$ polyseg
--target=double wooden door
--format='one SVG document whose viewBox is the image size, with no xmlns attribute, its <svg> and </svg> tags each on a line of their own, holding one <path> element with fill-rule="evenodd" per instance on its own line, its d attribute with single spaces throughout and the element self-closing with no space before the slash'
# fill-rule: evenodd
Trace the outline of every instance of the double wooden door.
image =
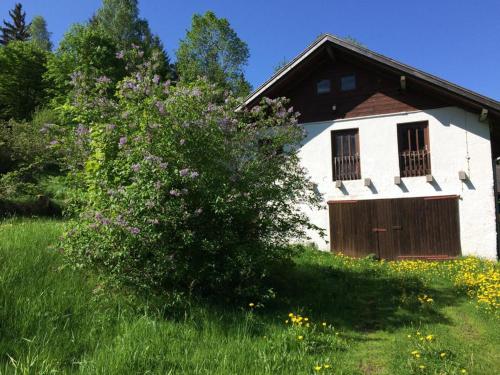
<svg viewBox="0 0 500 375">
<path fill-rule="evenodd" d="M 408 198 L 347 201 L 329 201 L 330 231 L 331 250 L 340 252 L 351 256 L 360 257 L 372 254 L 385 259 L 396 259 L 402 256 L 428 257 L 435 256 L 456 256 L 460 254 L 460 238 L 458 200 L 456 196 L 440 197 Z"/>
</svg>

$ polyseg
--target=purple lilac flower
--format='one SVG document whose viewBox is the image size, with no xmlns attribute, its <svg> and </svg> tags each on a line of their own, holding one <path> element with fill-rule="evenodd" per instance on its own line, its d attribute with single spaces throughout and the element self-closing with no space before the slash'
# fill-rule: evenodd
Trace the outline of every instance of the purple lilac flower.
<svg viewBox="0 0 500 375">
<path fill-rule="evenodd" d="M 59 142 L 57 140 L 53 140 L 49 142 L 49 145 L 53 146 L 58 144 Z"/>
<path fill-rule="evenodd" d="M 70 76 L 72 85 L 76 85 L 77 82 L 80 77 L 81 79 L 82 73 L 77 71 L 78 72 L 73 72 Z"/>
<path fill-rule="evenodd" d="M 164 115 L 165 113 L 165 106 L 163 102 L 159 101 L 158 100 L 155 104 L 157 108 L 160 113 L 160 114 Z"/>
<path fill-rule="evenodd" d="M 96 83 L 108 84 L 106 83 L 111 83 L 111 79 L 106 76 L 103 75 L 103 76 L 98 77 L 96 81 L 98 82 Z"/>
<path fill-rule="evenodd" d="M 184 140 L 186 139 L 181 139 L 179 143 L 181 144 L 179 145 L 184 145 L 186 141 Z"/>
<path fill-rule="evenodd" d="M 107 125 L 106 126 L 106 131 L 110 132 L 111 131 L 115 129 L 116 127 L 116 125 L 114 124 L 109 124 Z"/>
<path fill-rule="evenodd" d="M 159 162 L 159 167 L 162 169 L 166 169 L 168 167 L 168 163 L 166 162 L 161 162 L 160 164 Z"/>
<path fill-rule="evenodd" d="M 127 222 L 123 219 L 122 215 L 118 215 L 116 219 L 115 218 L 115 223 L 120 226 L 126 226 L 127 224 Z"/>
<path fill-rule="evenodd" d="M 119 59 L 123 59 L 124 57 L 124 51 L 120 51 L 116 53 L 116 58 Z"/>
<path fill-rule="evenodd" d="M 199 173 L 195 171 L 192 171 L 190 174 L 190 178 L 194 179 L 198 177 L 199 175 Z"/>
<path fill-rule="evenodd" d="M 170 85 L 171 84 L 170 80 L 168 80 L 164 82 L 163 85 L 164 88 L 163 91 L 165 94 L 168 94 Z"/>
<path fill-rule="evenodd" d="M 158 84 L 160 80 L 160 76 L 156 74 L 155 74 L 152 80 L 153 83 Z"/>
<path fill-rule="evenodd" d="M 136 235 L 140 233 L 140 229 L 136 227 L 131 227 L 130 226 L 129 231 L 132 235 Z"/>
<path fill-rule="evenodd" d="M 171 191 L 169 192 L 171 196 L 173 196 L 177 197 L 181 195 L 181 194 L 178 190 L 174 189 L 171 189 L 173 190 L 169 190 Z"/>
<path fill-rule="evenodd" d="M 149 200 L 145 203 L 145 204 L 147 208 L 151 208 L 150 209 L 154 207 L 155 205 L 153 201 Z"/>
<path fill-rule="evenodd" d="M 182 178 L 183 177 L 187 176 L 189 173 L 190 172 L 188 168 L 186 168 L 181 170 L 180 169 L 179 174 Z"/>
<path fill-rule="evenodd" d="M 88 134 L 88 130 L 83 124 L 79 124 L 76 130 L 76 133 L 78 136 L 82 136 Z"/>
<path fill-rule="evenodd" d="M 133 164 L 132 166 L 132 170 L 135 172 L 139 172 L 141 167 L 140 164 L 136 163 L 138 164 Z"/>
<path fill-rule="evenodd" d="M 161 188 L 162 184 L 160 181 L 156 181 L 154 186 L 156 190 L 159 190 Z"/>
<path fill-rule="evenodd" d="M 202 96 L 201 95 L 201 91 L 197 88 L 196 88 L 192 90 L 192 95 L 196 97 Z"/>
<path fill-rule="evenodd" d="M 118 144 L 120 148 L 124 147 L 127 142 L 127 137 L 123 136 L 121 138 L 120 136 L 119 142 Z"/>
</svg>

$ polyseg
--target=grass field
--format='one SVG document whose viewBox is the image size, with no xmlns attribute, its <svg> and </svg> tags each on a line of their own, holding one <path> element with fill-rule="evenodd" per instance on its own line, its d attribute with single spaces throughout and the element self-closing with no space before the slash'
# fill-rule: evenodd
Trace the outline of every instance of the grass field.
<svg viewBox="0 0 500 375">
<path fill-rule="evenodd" d="M 297 258 L 294 269 L 284 270 L 272 281 L 279 298 L 263 305 L 253 300 L 240 307 L 224 307 L 198 302 L 180 305 L 145 296 L 103 288 L 95 277 L 63 267 L 60 253 L 52 246 L 62 231 L 62 222 L 46 220 L 3 221 L 0 225 L 0 374 L 49 374 L 64 373 L 103 374 L 310 374 L 500 374 L 500 321 L 494 312 L 479 309 L 475 300 L 455 286 L 450 275 L 458 275 L 454 264 L 424 265 L 410 263 L 395 265 L 367 260 L 356 260 L 309 251 Z M 464 261 L 472 281 L 480 262 Z M 487 266 L 497 272 L 497 266 L 492 263 Z"/>
</svg>

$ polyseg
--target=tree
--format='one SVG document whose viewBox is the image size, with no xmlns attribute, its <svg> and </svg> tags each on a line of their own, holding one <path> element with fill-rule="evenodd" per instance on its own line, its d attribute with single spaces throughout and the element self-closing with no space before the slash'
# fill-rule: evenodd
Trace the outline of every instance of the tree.
<svg viewBox="0 0 500 375">
<path fill-rule="evenodd" d="M 46 70 L 47 53 L 31 43 L 26 43 L 19 41 L 12 41 L 4 47 L 0 49 L 0 102 L 2 105 L 0 108 L 0 119 L 12 119 L 21 120 L 29 118 L 37 107 L 44 103 L 45 95 L 44 97 L 45 86 L 43 80 L 43 76 Z"/>
<path fill-rule="evenodd" d="M 35 16 L 32 20 L 31 24 L 29 28 L 29 32 L 31 36 L 31 42 L 37 45 L 41 49 L 48 51 L 52 50 L 52 43 L 50 39 L 51 33 L 47 29 L 47 24 L 45 20 L 42 16 Z"/>
<path fill-rule="evenodd" d="M 47 72 L 44 77 L 48 87 L 50 96 L 58 103 L 60 104 L 68 100 L 68 94 L 72 89 L 72 75 L 77 74 L 83 74 L 88 77 L 106 77 L 116 82 L 125 76 L 125 67 L 123 61 L 117 58 L 117 54 L 119 54 L 119 48 L 111 37 L 103 32 L 102 30 L 84 25 L 76 24 L 65 35 L 54 54 L 50 55 L 47 64 Z"/>
<path fill-rule="evenodd" d="M 155 51 L 160 52 L 162 59 L 157 62 L 160 64 L 159 72 L 163 77 L 172 78 L 173 73 L 169 58 L 159 38 L 152 33 L 146 20 L 139 17 L 138 0 L 103 0 L 102 6 L 91 19 L 89 23 L 91 27 L 96 27 L 116 42 L 117 46 L 122 50 L 130 49 L 132 45 L 139 45 L 144 52 L 146 58 L 150 58 Z"/>
<path fill-rule="evenodd" d="M 25 19 L 26 13 L 22 11 L 22 5 L 19 3 L 17 3 L 14 9 L 8 12 L 12 20 L 12 23 L 8 22 L 4 20 L 4 27 L 2 27 L 2 36 L 0 39 L 0 44 L 5 45 L 12 41 L 24 41 L 28 40 L 30 36 L 29 29 L 29 25 L 26 25 Z"/>
<path fill-rule="evenodd" d="M 185 39 L 181 40 L 177 55 L 177 68 L 180 79 L 189 82 L 194 81 L 200 77 L 206 77 L 209 81 L 230 89 L 238 96 L 249 94 L 250 86 L 243 76 L 243 68 L 247 63 L 249 56 L 249 51 L 246 43 L 240 39 L 227 20 L 223 18 L 218 19 L 213 12 L 208 11 L 204 15 L 194 14 L 192 21 L 191 29 L 187 31 Z"/>
</svg>

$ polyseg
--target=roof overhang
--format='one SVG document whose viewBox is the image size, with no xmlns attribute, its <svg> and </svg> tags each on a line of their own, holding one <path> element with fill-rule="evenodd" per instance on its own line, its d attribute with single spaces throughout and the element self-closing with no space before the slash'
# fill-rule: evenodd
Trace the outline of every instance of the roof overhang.
<svg viewBox="0 0 500 375">
<path fill-rule="evenodd" d="M 296 69 L 300 65 L 305 64 L 308 58 L 323 47 L 327 47 L 339 50 L 372 64 L 385 71 L 404 77 L 404 85 L 408 82 L 414 82 L 432 89 L 438 93 L 455 100 L 462 104 L 477 110 L 481 113 L 488 113 L 496 117 L 500 118 L 500 102 L 469 90 L 445 80 L 412 67 L 377 53 L 358 45 L 353 44 L 344 40 L 329 34 L 324 34 L 317 39 L 301 53 L 291 61 L 279 70 L 269 79 L 247 97 L 238 109 L 254 104 L 257 99 L 264 97 L 269 90 L 278 83 L 282 81 L 288 74 Z"/>
</svg>

